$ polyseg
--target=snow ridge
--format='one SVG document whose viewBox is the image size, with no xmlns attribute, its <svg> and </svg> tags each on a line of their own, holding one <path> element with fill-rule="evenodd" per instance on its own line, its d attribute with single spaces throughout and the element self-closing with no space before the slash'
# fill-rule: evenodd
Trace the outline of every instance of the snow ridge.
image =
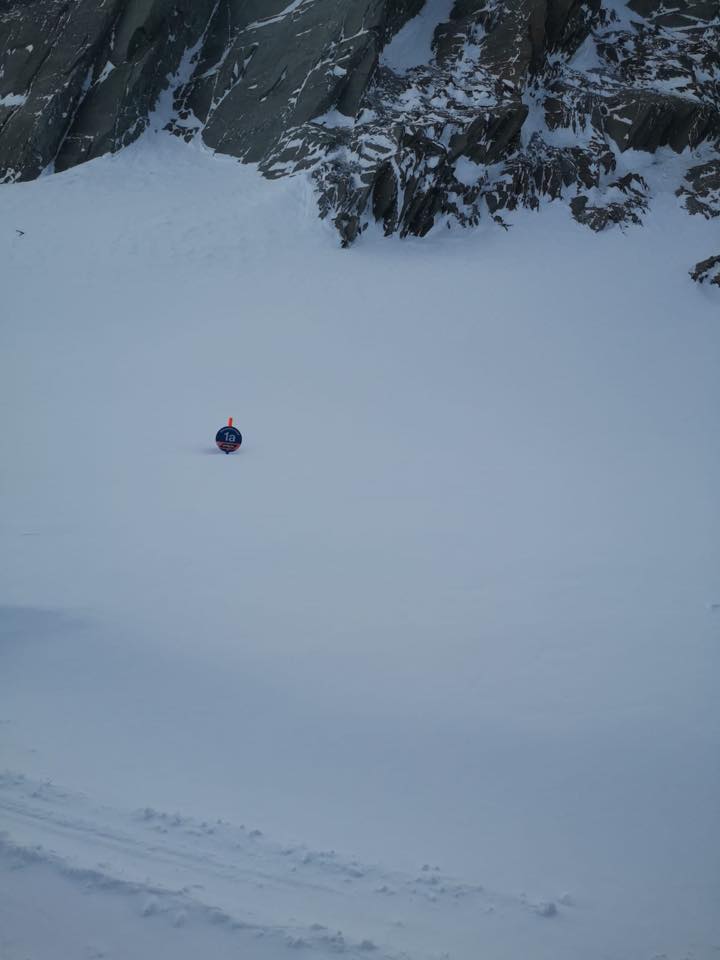
<svg viewBox="0 0 720 960">
<path fill-rule="evenodd" d="M 429 919 L 431 930 L 426 931 L 427 958 L 441 954 L 451 926 L 477 927 L 480 937 L 484 918 L 516 922 L 525 915 L 552 918 L 558 913 L 557 901 L 535 901 L 487 890 L 481 883 L 448 877 L 436 866 L 424 863 L 414 875 L 349 858 L 333 851 L 315 851 L 301 844 L 283 845 L 265 837 L 261 831 L 221 820 L 202 820 L 145 807 L 128 813 L 93 804 L 87 797 L 8 771 L 0 775 L 0 810 L 6 830 L 0 836 L 0 862 L 16 867 L 44 864 L 65 878 L 90 889 L 140 898 L 143 916 L 161 914 L 177 925 L 189 916 L 204 918 L 229 929 L 269 937 L 285 945 L 356 956 L 373 955 L 391 960 L 404 956 L 403 932 Z M 569 896 L 558 899 L 570 906 Z"/>
</svg>

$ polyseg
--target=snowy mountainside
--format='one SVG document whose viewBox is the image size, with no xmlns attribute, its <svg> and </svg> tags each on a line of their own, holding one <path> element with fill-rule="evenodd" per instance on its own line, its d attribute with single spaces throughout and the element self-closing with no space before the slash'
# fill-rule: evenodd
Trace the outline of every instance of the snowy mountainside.
<svg viewBox="0 0 720 960">
<path fill-rule="evenodd" d="M 424 235 L 439 223 L 473 225 L 485 216 L 505 225 L 508 210 L 562 197 L 578 221 L 598 231 L 612 224 L 641 224 L 657 190 L 645 174 L 646 161 L 628 162 L 629 150 L 662 160 L 663 147 L 689 156 L 684 169 L 666 188 L 681 194 L 690 213 L 717 217 L 720 170 L 720 4 L 715 0 L 633 0 L 629 5 L 603 0 L 297 0 L 204 0 L 192 3 L 157 0 L 142 6 L 124 0 L 68 6 L 60 0 L 13 2 L 0 17 L 0 174 L 6 180 L 32 178 L 47 169 L 61 170 L 129 143 L 146 128 L 160 96 L 171 84 L 159 119 L 187 140 L 198 136 L 211 149 L 257 163 L 269 178 L 307 171 L 314 181 L 321 216 L 332 218 L 344 243 L 350 243 L 375 219 L 389 233 Z"/>
<path fill-rule="evenodd" d="M 0 187 L 0 434 L 3 438 L 0 514 L 0 951 L 3 960 L 135 960 L 375 956 L 384 960 L 609 960 L 715 960 L 718 942 L 718 646 L 720 329 L 715 289 L 694 285 L 683 268 L 713 246 L 715 221 L 685 214 L 671 190 L 659 191 L 641 230 L 588 232 L 562 203 L 508 213 L 517 229 L 503 231 L 486 218 L 471 232 L 442 230 L 400 242 L 372 224 L 351 254 L 339 249 L 333 227 L 312 216 L 316 200 L 303 176 L 266 180 L 254 168 L 163 132 L 148 132 L 127 148 L 56 174 Z M 246 438 L 239 454 L 223 456 L 212 439 L 231 414 Z M 662 147 L 662 176 L 672 181 L 687 159 Z"/>
</svg>

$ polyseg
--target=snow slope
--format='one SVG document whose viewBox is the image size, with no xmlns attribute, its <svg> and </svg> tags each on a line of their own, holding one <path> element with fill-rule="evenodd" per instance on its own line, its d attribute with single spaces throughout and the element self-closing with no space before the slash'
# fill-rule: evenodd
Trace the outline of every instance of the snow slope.
<svg viewBox="0 0 720 960">
<path fill-rule="evenodd" d="M 720 303 L 715 292 L 692 285 L 686 269 L 717 246 L 713 225 L 680 213 L 668 188 L 643 229 L 593 235 L 558 205 L 520 216 L 508 234 L 494 227 L 404 243 L 367 235 L 351 252 L 339 250 L 300 179 L 268 183 L 251 170 L 164 137 L 150 136 L 123 153 L 53 177 L 0 189 L 2 495 L 0 601 L 0 954 L 4 958 L 247 956 L 276 960 L 303 944 L 305 955 L 575 960 L 714 958 L 720 945 L 718 827 L 720 527 L 719 511 Z M 227 458 L 213 449 L 214 432 L 232 414 L 246 437 L 241 453 Z"/>
<path fill-rule="evenodd" d="M 436 27 L 449 19 L 455 0 L 432 0 L 432 2 L 425 4 L 417 15 L 409 20 L 382 51 L 380 60 L 382 64 L 401 74 L 412 68 L 431 62 L 433 55 L 432 43 Z"/>
</svg>

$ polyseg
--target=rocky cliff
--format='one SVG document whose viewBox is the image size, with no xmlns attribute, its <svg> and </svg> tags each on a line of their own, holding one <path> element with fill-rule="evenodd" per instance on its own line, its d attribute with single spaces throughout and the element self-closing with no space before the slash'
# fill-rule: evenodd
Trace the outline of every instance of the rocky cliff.
<svg viewBox="0 0 720 960">
<path fill-rule="evenodd" d="M 696 152 L 673 187 L 689 214 L 715 218 L 720 210 L 720 0 L 540 0 L 78 0 L 6 0 L 0 7 L 0 181 L 28 179 L 122 148 L 142 133 L 159 103 L 166 102 L 166 127 L 188 140 L 199 136 L 209 148 L 256 163 L 269 178 L 305 171 L 315 182 L 321 216 L 333 218 L 343 243 L 351 243 L 371 220 L 380 221 L 387 233 L 423 235 L 440 222 L 471 225 L 488 216 L 503 224 L 503 213 L 518 206 L 537 207 L 543 197 L 565 199 L 577 221 L 597 230 L 614 223 L 640 223 L 653 194 L 643 173 L 647 157 Z"/>
</svg>

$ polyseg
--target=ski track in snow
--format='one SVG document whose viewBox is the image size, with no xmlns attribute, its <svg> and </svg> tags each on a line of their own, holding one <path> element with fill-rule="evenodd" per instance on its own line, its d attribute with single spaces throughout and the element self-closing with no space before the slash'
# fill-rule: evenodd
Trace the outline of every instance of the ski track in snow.
<svg viewBox="0 0 720 960">
<path fill-rule="evenodd" d="M 465 927 L 482 939 L 482 924 L 497 915 L 512 923 L 529 915 L 550 919 L 559 912 L 555 902 L 536 902 L 488 891 L 480 883 L 462 881 L 443 875 L 438 868 L 424 863 L 415 876 L 345 858 L 332 851 L 313 851 L 301 845 L 281 845 L 265 838 L 260 831 L 222 821 L 204 821 L 147 808 L 127 813 L 92 804 L 85 796 L 71 794 L 48 782 L 40 783 L 15 772 L 0 774 L 0 864 L 17 869 L 42 864 L 86 889 L 140 897 L 142 916 L 166 915 L 177 925 L 178 917 L 193 915 L 236 930 L 269 937 L 288 947 L 306 946 L 350 955 L 405 956 L 402 931 L 423 924 L 424 957 L 442 956 L 450 928 Z"/>
</svg>

